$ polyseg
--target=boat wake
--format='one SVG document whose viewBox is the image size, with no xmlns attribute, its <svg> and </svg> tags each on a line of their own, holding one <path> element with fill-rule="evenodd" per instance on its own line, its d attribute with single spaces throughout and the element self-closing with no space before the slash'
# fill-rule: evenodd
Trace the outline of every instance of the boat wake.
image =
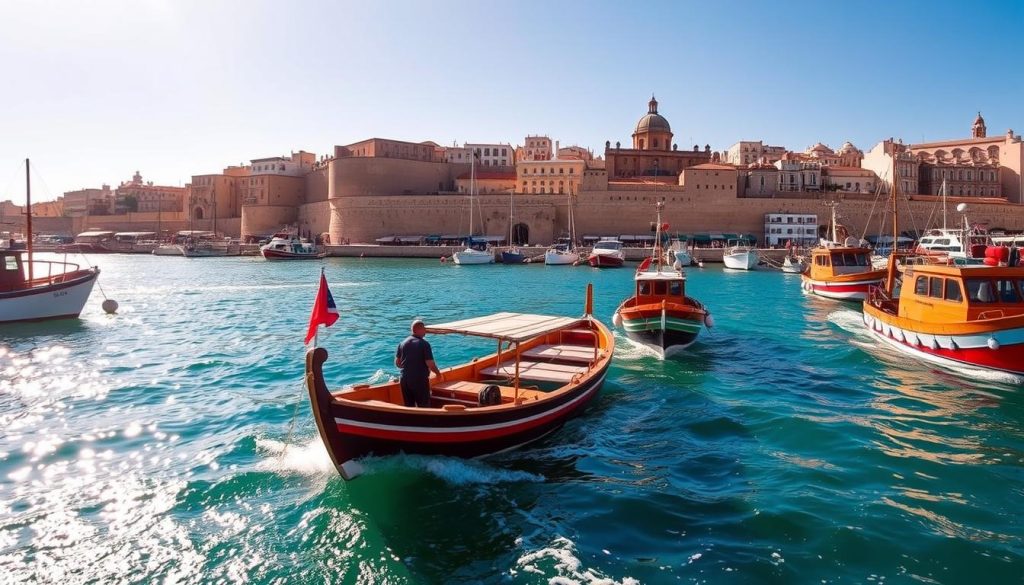
<svg viewBox="0 0 1024 585">
<path fill-rule="evenodd" d="M 864 324 L 862 313 L 851 309 L 839 309 L 828 314 L 827 318 L 829 322 L 850 333 L 866 338 L 870 338 L 870 334 Z"/>
<path fill-rule="evenodd" d="M 543 476 L 523 471 L 503 469 L 491 466 L 480 460 L 467 460 L 449 457 L 410 455 L 399 455 L 383 458 L 369 458 L 361 460 L 367 475 L 410 469 L 429 473 L 446 482 L 455 485 L 490 484 L 528 482 L 540 483 L 546 481 Z"/>
<path fill-rule="evenodd" d="M 302 442 L 286 443 L 278 440 L 263 438 L 256 438 L 256 447 L 258 452 L 266 457 L 257 464 L 257 468 L 281 475 L 298 475 L 315 476 L 332 475 L 336 474 L 329 455 L 323 443 L 317 435 Z"/>
<path fill-rule="evenodd" d="M 633 340 L 618 331 L 614 333 L 616 343 L 615 356 L 615 360 L 628 361 L 653 358 L 661 360 L 662 356 L 653 348 Z"/>
<path fill-rule="evenodd" d="M 616 581 L 605 576 L 598 570 L 583 567 L 583 562 L 579 557 L 574 543 L 566 537 L 558 536 L 545 547 L 525 553 L 517 559 L 514 569 L 510 569 L 509 573 L 514 576 L 518 571 L 548 577 L 550 583 L 577 583 L 617 585 L 639 585 L 639 581 L 627 576 L 620 581 Z M 517 544 L 522 545 L 522 539 L 518 539 Z"/>
</svg>

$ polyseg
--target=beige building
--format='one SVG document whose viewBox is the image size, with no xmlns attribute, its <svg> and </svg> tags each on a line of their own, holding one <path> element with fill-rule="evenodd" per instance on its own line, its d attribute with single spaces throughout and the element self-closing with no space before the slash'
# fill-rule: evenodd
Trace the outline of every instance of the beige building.
<svg viewBox="0 0 1024 585">
<path fill-rule="evenodd" d="M 1024 169 L 1024 149 L 1020 137 L 1010 130 L 1004 135 L 989 137 L 984 120 L 979 113 L 972 126 L 972 137 L 958 140 L 951 140 L 910 145 L 910 150 L 922 164 L 921 192 L 936 194 L 944 178 L 947 182 L 950 195 L 965 196 L 1003 197 L 1014 203 L 1024 203 L 1022 177 Z"/>
<path fill-rule="evenodd" d="M 878 178 L 879 182 L 885 190 L 890 190 L 894 176 L 893 167 L 894 155 L 897 164 L 898 190 L 900 194 L 907 195 L 919 194 L 919 168 L 920 164 L 917 157 L 913 154 L 908 146 L 899 141 L 890 138 L 880 142 L 865 154 L 862 165 L 865 169 L 871 170 Z"/>
<path fill-rule="evenodd" d="M 632 148 L 622 148 L 617 141 L 613 149 L 610 142 L 606 142 L 605 155 L 605 164 L 610 180 L 667 176 L 673 184 L 684 168 L 710 162 L 718 162 L 719 154 L 711 152 L 710 145 L 705 145 L 703 152 L 695 144 L 692 151 L 679 151 L 676 144 L 672 143 L 673 133 L 667 119 L 659 113 L 657 100 L 652 96 L 649 105 L 648 113 L 639 120 L 632 135 Z"/>
<path fill-rule="evenodd" d="M 699 196 L 712 197 L 718 197 L 725 196 L 731 198 L 737 197 L 738 181 L 738 171 L 735 166 L 717 163 L 706 163 L 684 169 L 680 174 L 679 185 L 684 187 L 685 193 Z"/>
<path fill-rule="evenodd" d="M 586 161 L 578 159 L 554 159 L 543 161 L 524 160 L 516 164 L 516 180 L 518 192 L 536 194 L 578 192 L 584 171 L 587 167 Z"/>
<path fill-rule="evenodd" d="M 761 141 L 741 141 L 732 145 L 725 153 L 725 162 L 732 165 L 741 166 L 760 164 L 771 164 L 779 160 L 787 153 L 786 147 L 766 145 Z"/>
<path fill-rule="evenodd" d="M 536 161 L 544 161 L 552 159 L 554 152 L 552 146 L 552 142 L 549 137 L 536 135 L 537 136 L 527 136 L 522 147 L 517 148 L 516 162 L 525 160 Z"/>
<path fill-rule="evenodd" d="M 475 194 L 511 193 L 515 190 L 517 181 L 517 173 L 512 170 L 481 169 L 477 168 L 475 173 L 466 172 L 458 176 L 455 182 L 458 193 L 469 194 L 474 188 L 473 184 L 475 179 Z"/>
<path fill-rule="evenodd" d="M 879 186 L 877 178 L 872 170 L 851 166 L 827 166 L 822 169 L 822 182 L 826 191 L 835 191 L 853 193 L 874 193 Z"/>
<path fill-rule="evenodd" d="M 431 162 L 445 162 L 444 150 L 435 143 L 430 141 L 417 143 L 377 138 L 373 138 L 345 146 L 335 146 L 334 159 L 353 157 L 390 158 Z"/>
<path fill-rule="evenodd" d="M 131 211 L 144 212 L 181 212 L 184 208 L 186 192 L 186 187 L 161 186 L 154 185 L 152 181 L 144 182 L 140 173 L 137 170 L 131 181 L 121 183 L 115 191 L 115 212 Z"/>
<path fill-rule="evenodd" d="M 101 188 L 88 188 L 64 193 L 64 212 L 71 217 L 76 217 L 88 215 L 107 215 L 112 214 L 115 206 L 115 195 L 109 185 L 104 184 Z"/>
</svg>

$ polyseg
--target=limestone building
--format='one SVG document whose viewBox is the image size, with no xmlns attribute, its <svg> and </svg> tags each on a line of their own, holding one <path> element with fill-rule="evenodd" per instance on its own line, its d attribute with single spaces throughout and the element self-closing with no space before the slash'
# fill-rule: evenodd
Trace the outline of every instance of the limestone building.
<svg viewBox="0 0 1024 585">
<path fill-rule="evenodd" d="M 718 162 L 719 155 L 711 152 L 710 144 L 701 149 L 695 144 L 692 151 L 680 151 L 677 144 L 673 143 L 673 132 L 667 119 L 659 113 L 657 100 L 652 95 L 647 113 L 637 123 L 632 133 L 632 148 L 623 148 L 617 141 L 613 147 L 609 140 L 605 146 L 605 165 L 610 179 L 622 178 L 667 176 L 672 178 L 673 183 L 684 168 L 711 162 Z"/>
</svg>

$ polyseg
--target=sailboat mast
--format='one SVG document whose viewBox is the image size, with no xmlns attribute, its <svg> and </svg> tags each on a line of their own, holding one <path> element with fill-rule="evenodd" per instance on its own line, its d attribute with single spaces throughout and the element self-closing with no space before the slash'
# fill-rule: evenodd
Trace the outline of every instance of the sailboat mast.
<svg viewBox="0 0 1024 585">
<path fill-rule="evenodd" d="M 514 188 L 510 193 L 510 203 L 509 226 L 509 236 L 507 244 L 512 247 L 513 243 L 513 198 Z"/>
<path fill-rule="evenodd" d="M 26 183 L 26 240 L 28 263 L 28 279 L 30 283 L 34 279 L 33 268 L 33 244 L 31 191 L 30 176 L 30 162 L 27 157 L 25 161 Z"/>
<path fill-rule="evenodd" d="M 469 229 L 469 236 L 467 244 L 467 247 L 471 248 L 473 244 L 473 213 L 474 201 L 475 179 L 475 163 L 476 155 L 474 150 L 473 156 L 471 159 L 471 178 L 469 200 L 470 204 Z"/>
<path fill-rule="evenodd" d="M 896 150 L 896 144 L 892 144 L 893 174 L 891 188 L 891 193 L 893 220 L 893 237 L 888 266 L 886 281 L 886 290 L 889 295 L 893 294 L 894 290 L 896 274 L 896 263 L 898 243 L 898 221 L 897 188 L 898 174 Z"/>
</svg>

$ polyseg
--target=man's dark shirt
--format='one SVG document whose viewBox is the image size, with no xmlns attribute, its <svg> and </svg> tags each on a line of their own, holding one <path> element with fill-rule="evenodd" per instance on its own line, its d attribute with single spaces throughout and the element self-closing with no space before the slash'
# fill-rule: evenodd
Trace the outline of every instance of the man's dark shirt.
<svg viewBox="0 0 1024 585">
<path fill-rule="evenodd" d="M 402 379 L 427 379 L 431 373 L 425 361 L 434 360 L 430 344 L 424 339 L 410 335 L 399 344 L 396 355 L 401 361 Z"/>
</svg>

